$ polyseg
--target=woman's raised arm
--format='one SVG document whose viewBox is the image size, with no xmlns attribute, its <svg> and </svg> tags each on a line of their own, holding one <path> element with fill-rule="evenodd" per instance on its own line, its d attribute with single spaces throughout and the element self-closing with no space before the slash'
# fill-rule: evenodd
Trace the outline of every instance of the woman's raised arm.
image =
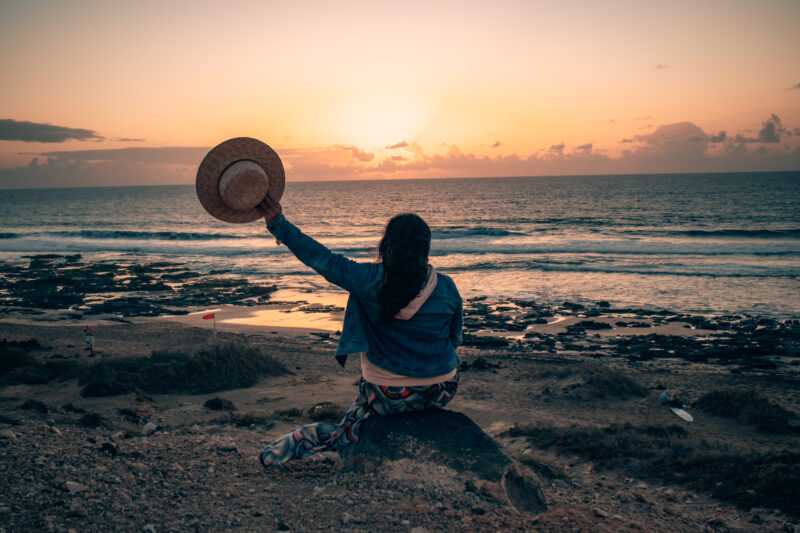
<svg viewBox="0 0 800 533">
<path fill-rule="evenodd" d="M 282 212 L 280 205 L 267 200 L 261 205 L 261 209 L 265 214 L 266 227 L 279 241 L 287 246 L 298 259 L 321 275 L 330 282 L 350 292 L 358 294 L 371 284 L 372 278 L 378 273 L 375 265 L 359 263 L 331 251 L 325 246 L 306 234 L 286 219 Z"/>
</svg>

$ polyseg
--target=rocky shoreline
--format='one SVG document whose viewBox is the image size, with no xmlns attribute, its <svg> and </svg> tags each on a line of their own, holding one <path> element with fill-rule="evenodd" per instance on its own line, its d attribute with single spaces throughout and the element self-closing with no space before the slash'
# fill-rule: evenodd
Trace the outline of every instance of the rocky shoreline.
<svg viewBox="0 0 800 533">
<path fill-rule="evenodd" d="M 483 296 L 465 301 L 465 346 L 504 349 L 525 352 L 570 353 L 594 356 L 622 355 L 634 362 L 658 358 L 678 358 L 696 362 L 711 362 L 755 370 L 772 370 L 795 362 L 800 355 L 800 320 L 738 314 L 694 315 L 658 308 L 619 308 L 605 301 L 587 302 L 543 302 L 520 299 L 491 301 Z M 273 302 L 270 297 L 278 288 L 273 284 L 258 284 L 226 271 L 198 272 L 172 262 L 145 263 L 103 261 L 85 262 L 80 255 L 47 254 L 23 257 L 20 263 L 0 263 L 0 316 L 21 317 L 44 321 L 97 319 L 123 321 L 134 318 L 186 314 L 191 311 L 221 305 L 250 307 L 277 304 L 295 304 L 297 313 L 334 313 L 343 311 L 341 307 L 297 302 Z"/>
<path fill-rule="evenodd" d="M 278 289 L 273 285 L 259 285 L 225 271 L 202 273 L 189 270 L 179 263 L 167 262 L 146 263 L 107 261 L 83 262 L 81 255 L 46 254 L 22 257 L 28 262 L 0 263 L 0 315 L 17 314 L 34 317 L 47 315 L 47 319 L 59 318 L 78 319 L 97 317 L 119 319 L 165 315 L 186 314 L 190 309 L 234 303 L 243 306 L 253 306 L 268 302 L 271 293 Z"/>
</svg>

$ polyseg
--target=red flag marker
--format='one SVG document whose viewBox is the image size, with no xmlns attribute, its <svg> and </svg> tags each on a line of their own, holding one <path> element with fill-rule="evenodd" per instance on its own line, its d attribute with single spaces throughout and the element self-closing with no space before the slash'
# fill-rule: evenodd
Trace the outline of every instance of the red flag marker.
<svg viewBox="0 0 800 533">
<path fill-rule="evenodd" d="M 202 314 L 202 319 L 205 320 L 213 320 L 212 324 L 213 326 L 213 337 L 216 341 L 216 319 L 215 312 L 210 312 L 203 315 Z"/>
</svg>

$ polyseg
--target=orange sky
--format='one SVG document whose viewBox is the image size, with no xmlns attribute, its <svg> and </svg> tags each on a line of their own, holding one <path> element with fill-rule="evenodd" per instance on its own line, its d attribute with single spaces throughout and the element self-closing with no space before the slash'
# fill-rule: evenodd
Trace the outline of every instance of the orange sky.
<svg viewBox="0 0 800 533">
<path fill-rule="evenodd" d="M 5 0 L 0 7 L 0 74 L 0 180 L 0 184 L 186 183 L 204 149 L 231 136 L 255 136 L 276 147 L 286 163 L 289 179 L 296 179 L 729 170 L 800 169 L 800 1 L 551 2 L 298 2 L 114 2 L 36 2 Z M 192 155 L 171 153 L 173 147 L 196 147 Z M 61 142 L 39 142 L 47 132 Z M 67 128 L 53 133 L 45 124 Z"/>
</svg>

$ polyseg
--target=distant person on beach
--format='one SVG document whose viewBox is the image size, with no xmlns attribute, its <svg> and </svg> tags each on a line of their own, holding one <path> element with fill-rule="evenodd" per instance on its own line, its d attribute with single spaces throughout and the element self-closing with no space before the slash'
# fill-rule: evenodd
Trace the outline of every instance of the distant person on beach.
<svg viewBox="0 0 800 533">
<path fill-rule="evenodd" d="M 85 326 L 83 331 L 84 333 L 85 346 L 85 350 L 88 354 L 88 357 L 95 357 L 94 344 L 94 337 L 90 330 L 88 326 Z"/>
<path fill-rule="evenodd" d="M 259 456 L 263 466 L 278 464 L 328 450 L 339 450 L 358 440 L 359 427 L 368 416 L 418 411 L 444 406 L 455 396 L 458 385 L 458 357 L 455 349 L 462 343 L 462 300 L 453 279 L 436 271 L 428 262 L 432 232 L 423 219 L 415 214 L 400 214 L 389 220 L 379 245 L 377 263 L 359 263 L 335 253 L 302 232 L 285 218 L 280 205 L 268 198 L 260 205 L 269 231 L 292 251 L 298 259 L 331 282 L 350 292 L 342 332 L 335 357 L 343 367 L 349 354 L 360 356 L 361 378 L 358 383 L 358 394 L 339 424 L 321 422 L 302 426 L 265 447 Z"/>
</svg>

